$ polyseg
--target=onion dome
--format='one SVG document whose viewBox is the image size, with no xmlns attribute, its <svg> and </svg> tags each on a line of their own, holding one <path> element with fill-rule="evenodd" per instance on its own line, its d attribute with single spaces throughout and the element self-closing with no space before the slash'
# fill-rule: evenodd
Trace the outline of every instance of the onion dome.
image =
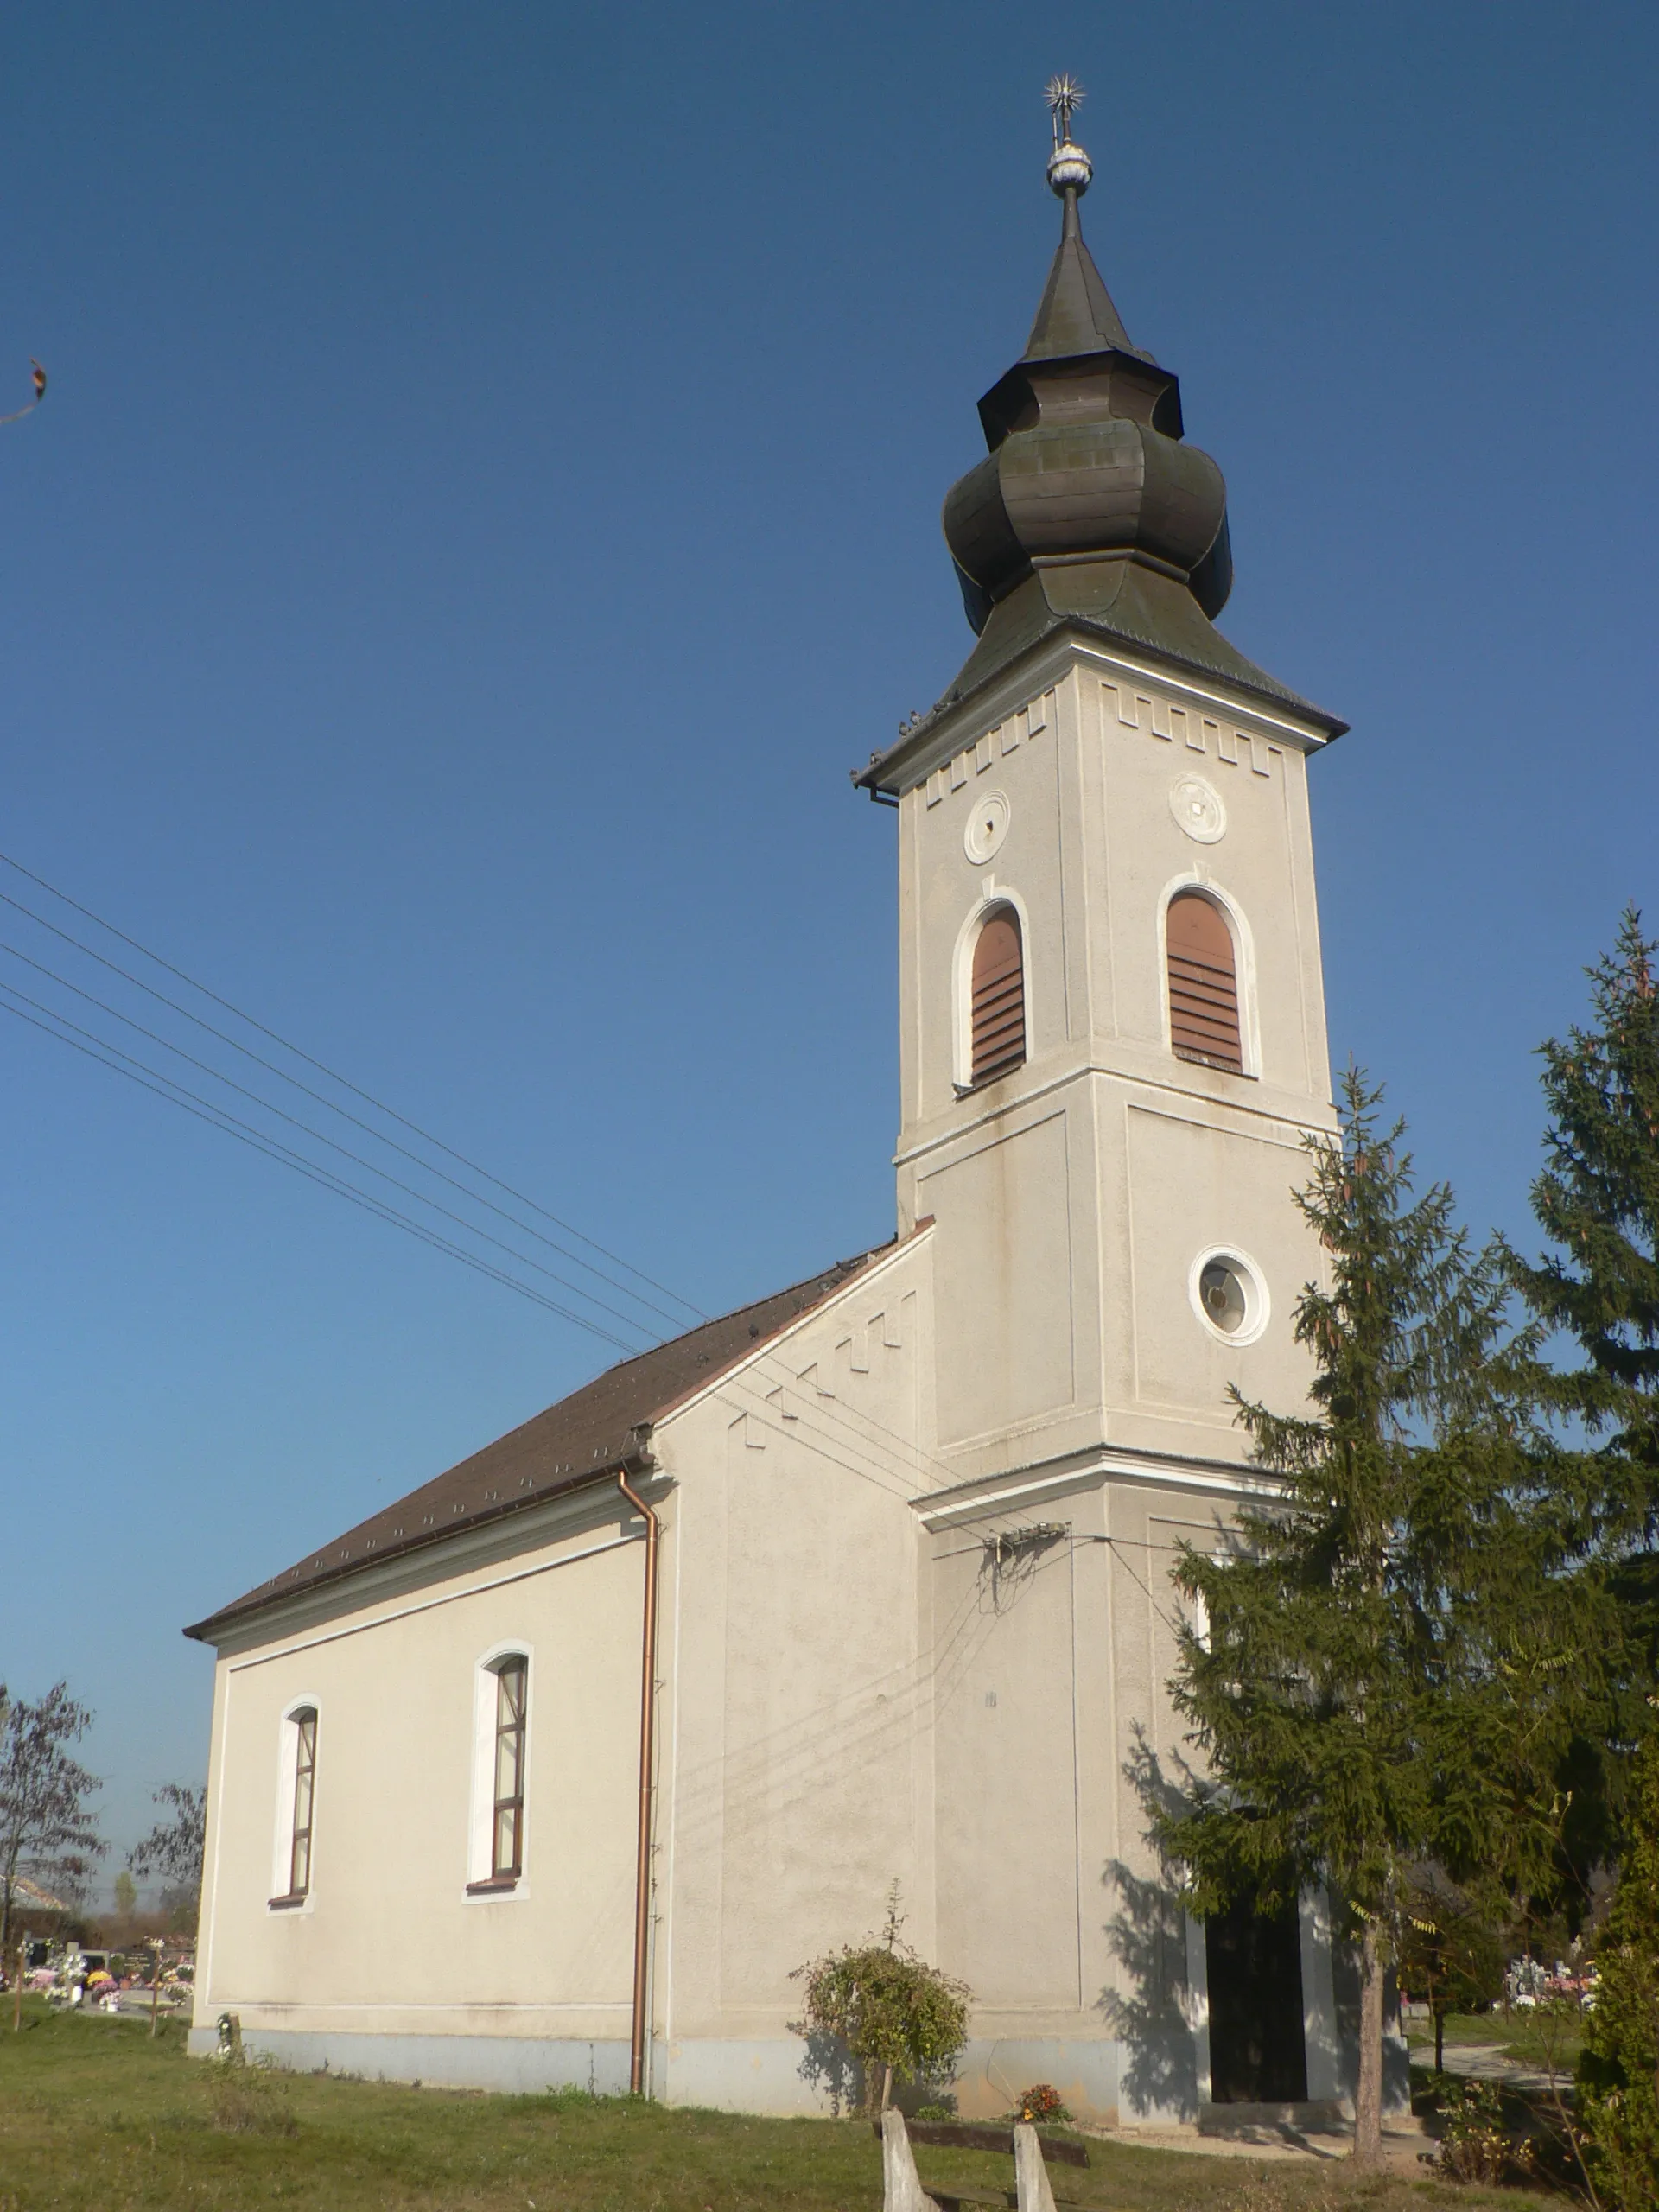
<svg viewBox="0 0 1659 2212">
<path fill-rule="evenodd" d="M 1211 456 L 1185 442 L 1179 378 L 1132 341 L 1083 238 L 1078 204 L 1092 179 L 1092 162 L 1071 135 L 1081 88 L 1064 76 L 1046 89 L 1054 129 L 1046 179 L 1062 205 L 1061 237 L 1024 353 L 978 404 L 988 455 L 953 486 L 944 505 L 944 531 L 978 645 L 935 713 L 956 703 L 1050 632 L 1065 625 L 1097 632 L 1292 708 L 1335 733 L 1343 727 L 1251 664 L 1211 626 L 1230 594 L 1232 567 L 1224 478 Z"/>
<path fill-rule="evenodd" d="M 1063 206 L 1061 238 L 1024 354 L 979 404 L 989 457 L 953 486 L 945 502 L 944 524 L 971 624 L 982 633 L 994 607 L 1039 569 L 1057 563 L 1099 572 L 1070 579 L 1069 599 L 1109 594 L 1122 588 L 1123 566 L 1130 563 L 1185 589 L 1206 620 L 1220 613 L 1232 582 L 1224 477 L 1210 456 L 1184 443 L 1179 379 L 1133 343 L 1083 238 L 1078 205 L 1092 178 L 1092 162 L 1070 133 L 1081 89 L 1064 76 L 1047 88 L 1055 137 L 1046 178 Z"/>
<path fill-rule="evenodd" d="M 1232 583 L 1224 480 L 1215 461 L 1183 442 L 1179 379 L 1132 345 L 1082 237 L 1074 164 L 1057 160 L 1064 209 L 1061 239 L 1025 353 L 979 404 L 989 455 L 953 486 L 944 504 L 944 525 L 970 622 L 982 632 L 995 606 L 1040 567 L 1058 563 L 1103 570 L 1090 581 L 1109 592 L 1122 583 L 1122 564 L 1132 561 L 1185 589 L 1206 619 L 1221 612 Z"/>
</svg>

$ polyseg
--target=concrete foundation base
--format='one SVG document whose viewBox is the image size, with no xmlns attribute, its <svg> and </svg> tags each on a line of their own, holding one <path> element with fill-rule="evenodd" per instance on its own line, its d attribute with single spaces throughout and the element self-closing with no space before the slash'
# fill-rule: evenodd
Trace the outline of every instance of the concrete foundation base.
<svg viewBox="0 0 1659 2212">
<path fill-rule="evenodd" d="M 626 2094 L 629 2077 L 629 2050 L 624 2040 L 584 2041 L 484 2035 L 379 2034 L 257 2026 L 243 2020 L 244 2048 L 293 2071 L 531 2094 L 572 2086 L 607 2095 Z M 670 2106 L 753 2113 L 830 2115 L 839 2088 L 845 2111 L 857 2083 L 814 2069 L 799 2037 L 752 2039 L 690 2038 L 652 2044 L 647 2064 L 651 2094 Z M 1120 2045 L 1111 2039 L 976 2040 L 963 2055 L 952 2094 L 964 2118 L 990 2118 L 1007 2113 L 1020 2090 L 1037 2082 L 1050 2082 L 1078 2118 L 1111 2126 L 1118 2118 Z M 194 2056 L 210 2056 L 219 2047 L 213 2026 L 193 2027 L 188 2047 Z M 1173 2112 L 1135 2114 L 1143 2123 L 1192 2117 Z"/>
<path fill-rule="evenodd" d="M 524 2094 L 573 2087 L 602 2095 L 623 2095 L 628 2088 L 629 2054 L 626 2042 L 468 2035 L 378 2034 L 258 2027 L 243 2024 L 244 2047 L 289 2070 Z M 1077 2119 L 1096 2125 L 1140 2129 L 1198 2125 L 1207 2133 L 1228 2133 L 1242 2126 L 1329 2122 L 1344 2108 L 1339 2100 L 1315 2101 L 1292 2107 L 1221 2107 L 1192 2097 L 1165 2105 L 1143 2104 L 1134 2094 L 1128 2056 L 1117 2039 L 1057 2038 L 977 2039 L 965 2047 L 951 2091 L 956 2107 L 967 2120 L 1006 2115 L 1022 2090 L 1039 2082 L 1052 2085 Z M 858 2092 L 855 2080 L 815 2069 L 799 2037 L 752 2039 L 689 2038 L 652 2045 L 647 2063 L 651 2094 L 669 2106 L 761 2114 L 828 2116 L 839 2087 L 843 2111 Z M 188 2045 L 193 2056 L 209 2056 L 219 2049 L 214 2028 L 193 2027 Z"/>
<path fill-rule="evenodd" d="M 283 2069 L 303 2073 L 327 2072 L 361 2078 L 532 2094 L 559 2088 L 581 2088 L 602 2095 L 626 2094 L 629 2081 L 629 2050 L 626 2042 L 455 2035 L 394 2035 L 244 2028 L 244 2047 L 250 2053 L 266 2056 Z M 219 2047 L 217 2032 L 213 2027 L 193 2027 L 188 2043 L 192 2056 L 209 2056 Z"/>
</svg>

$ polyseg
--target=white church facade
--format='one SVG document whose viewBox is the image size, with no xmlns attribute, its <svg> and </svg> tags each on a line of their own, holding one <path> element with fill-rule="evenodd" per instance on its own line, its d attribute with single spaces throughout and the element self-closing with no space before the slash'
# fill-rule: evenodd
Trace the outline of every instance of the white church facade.
<svg viewBox="0 0 1659 2212">
<path fill-rule="evenodd" d="M 1146 1789 L 1183 1771 L 1171 1565 L 1179 1545 L 1215 1546 L 1254 1481 L 1228 1389 L 1294 1408 L 1307 1385 L 1292 1311 L 1319 1259 L 1291 1195 L 1332 1114 L 1306 783 L 1308 760 L 1344 727 L 1248 663 L 1213 627 L 1231 576 L 1221 472 L 1183 438 L 1177 379 L 1128 341 L 1077 224 L 1088 158 L 1056 130 L 1063 236 L 1025 355 L 980 404 L 988 454 L 949 495 L 944 527 L 978 643 L 949 692 L 855 779 L 898 813 L 901 1092 L 895 1241 L 625 1363 L 190 1630 L 218 1653 L 194 2048 L 210 2049 L 221 2013 L 288 2064 L 530 2091 L 563 2082 L 747 2111 L 828 2110 L 834 2067 L 795 2032 L 801 1962 L 877 1929 L 896 1881 L 910 1942 L 970 1986 L 973 2034 L 955 2091 L 965 2113 L 993 2113 L 1038 2079 L 1095 2120 L 1193 2117 L 1211 2102 L 1332 2101 L 1345 2092 L 1345 1995 L 1316 1897 L 1287 1923 L 1188 1921 L 1147 1841 Z"/>
</svg>

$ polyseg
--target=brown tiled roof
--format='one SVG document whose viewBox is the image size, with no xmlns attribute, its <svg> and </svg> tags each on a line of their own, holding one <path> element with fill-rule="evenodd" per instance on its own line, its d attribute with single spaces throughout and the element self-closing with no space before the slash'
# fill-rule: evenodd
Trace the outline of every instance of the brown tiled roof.
<svg viewBox="0 0 1659 2212">
<path fill-rule="evenodd" d="M 502 1517 L 606 1473 L 640 1468 L 651 1428 L 662 1415 L 867 1268 L 879 1251 L 842 1261 L 819 1275 L 717 1319 L 611 1368 L 557 1403 L 185 1631 L 188 1637 L 212 1642 L 219 1630 L 292 1593 L 327 1583 L 441 1541 L 462 1529 Z"/>
</svg>

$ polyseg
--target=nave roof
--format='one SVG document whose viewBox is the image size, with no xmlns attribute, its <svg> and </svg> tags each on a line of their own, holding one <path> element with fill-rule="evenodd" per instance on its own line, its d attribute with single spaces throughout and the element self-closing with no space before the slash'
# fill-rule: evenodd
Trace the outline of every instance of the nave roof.
<svg viewBox="0 0 1659 2212">
<path fill-rule="evenodd" d="M 611 1367 L 547 1409 L 184 1631 L 206 1643 L 281 1600 L 441 1541 L 464 1529 L 501 1518 L 608 1474 L 641 1471 L 652 1428 L 664 1415 L 865 1270 L 890 1244 L 837 1262 L 819 1274 L 715 1319 Z"/>
</svg>

